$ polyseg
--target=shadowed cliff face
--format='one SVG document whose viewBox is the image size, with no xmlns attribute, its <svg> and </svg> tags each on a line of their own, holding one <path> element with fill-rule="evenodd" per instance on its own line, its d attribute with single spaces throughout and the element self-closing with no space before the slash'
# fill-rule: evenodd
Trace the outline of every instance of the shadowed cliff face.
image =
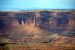
<svg viewBox="0 0 75 50">
<path fill-rule="evenodd" d="M 75 21 L 74 15 L 75 16 L 74 14 L 75 12 L 69 12 L 71 11 L 67 12 L 65 12 L 59 11 L 61 12 L 51 11 L 37 11 L 39 12 L 35 11 L 37 12 L 0 12 L 0 16 L 3 20 L 0 19 L 0 21 L 4 21 L 4 24 L 7 26 L 5 27 L 2 25 L 3 28 L 7 28 L 6 29 L 4 30 L 0 28 L 1 31 L 5 31 L 6 30 L 6 31 L 9 35 L 11 33 L 15 34 L 16 32 L 16 34 L 20 33 L 27 34 L 25 33 L 34 34 L 35 33 L 36 35 L 38 31 L 38 35 L 39 34 L 41 30 L 41 35 L 42 33 L 45 34 L 57 33 L 63 35 L 74 35 L 75 29 L 75 25 L 74 27 L 75 23 L 74 21 Z M 0 32 L 1 34 L 4 32 Z"/>
</svg>

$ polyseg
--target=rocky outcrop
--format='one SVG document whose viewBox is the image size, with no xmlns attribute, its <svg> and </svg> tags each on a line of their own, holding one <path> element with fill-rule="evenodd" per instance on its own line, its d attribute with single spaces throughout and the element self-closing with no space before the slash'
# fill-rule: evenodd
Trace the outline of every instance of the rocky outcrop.
<svg viewBox="0 0 75 50">
<path fill-rule="evenodd" d="M 72 35 L 73 37 L 75 30 L 75 25 L 74 27 L 75 23 L 74 21 L 75 21 L 74 15 L 75 17 L 74 12 L 69 12 L 71 11 L 66 12 L 65 10 L 65 12 L 61 11 L 34 11 L 32 12 L 0 12 L 0 17 L 2 17 L 4 22 L 7 26 L 6 32 L 9 34 L 13 34 L 14 36 L 15 32 L 17 34 L 23 34 L 21 33 L 25 34 L 29 33 L 27 34 L 34 34 L 34 32 L 36 36 L 38 32 L 38 34 L 46 34 L 48 35 L 49 34 L 54 34 L 58 33 L 56 34 L 67 35 L 67 36 Z M 38 38 L 39 36 L 40 35 L 37 36 Z"/>
</svg>

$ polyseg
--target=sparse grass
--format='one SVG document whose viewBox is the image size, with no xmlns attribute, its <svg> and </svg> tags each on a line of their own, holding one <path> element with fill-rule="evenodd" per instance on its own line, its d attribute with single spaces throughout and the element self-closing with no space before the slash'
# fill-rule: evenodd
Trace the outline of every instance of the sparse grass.
<svg viewBox="0 0 75 50">
<path fill-rule="evenodd" d="M 68 45 L 57 43 L 58 44 L 52 43 L 41 43 L 43 44 L 39 43 L 19 43 L 17 44 L 10 44 L 10 45 L 12 49 L 13 50 L 27 50 L 25 49 L 30 50 L 28 49 L 33 50 L 75 50 L 75 45 Z"/>
</svg>

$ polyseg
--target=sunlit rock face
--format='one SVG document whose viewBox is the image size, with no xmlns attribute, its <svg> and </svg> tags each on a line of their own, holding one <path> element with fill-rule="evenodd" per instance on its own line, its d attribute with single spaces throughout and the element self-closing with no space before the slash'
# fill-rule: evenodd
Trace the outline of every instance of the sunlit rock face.
<svg viewBox="0 0 75 50">
<path fill-rule="evenodd" d="M 23 12 L 17 11 L 19 12 L 0 12 L 0 34 L 3 35 L 11 35 L 9 37 L 14 39 L 18 39 L 23 38 L 25 37 L 20 35 L 28 35 L 26 34 L 31 35 L 32 35 L 30 38 L 32 37 L 32 39 L 39 38 L 39 39 L 46 38 L 46 36 L 44 38 L 44 35 L 49 35 L 55 34 L 64 35 L 71 36 L 69 35 L 74 36 L 75 34 L 74 35 L 75 31 L 75 14 L 74 16 L 75 12 L 73 11 L 74 12 L 68 11 L 39 11 L 27 12 Z"/>
</svg>

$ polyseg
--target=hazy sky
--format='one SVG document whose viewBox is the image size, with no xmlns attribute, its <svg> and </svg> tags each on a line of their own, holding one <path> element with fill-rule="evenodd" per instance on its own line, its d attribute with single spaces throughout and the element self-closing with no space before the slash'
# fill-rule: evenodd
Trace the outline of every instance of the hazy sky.
<svg viewBox="0 0 75 50">
<path fill-rule="evenodd" d="M 74 9 L 75 7 L 75 0 L 0 0 L 0 10 L 26 10 L 39 9 Z"/>
</svg>

